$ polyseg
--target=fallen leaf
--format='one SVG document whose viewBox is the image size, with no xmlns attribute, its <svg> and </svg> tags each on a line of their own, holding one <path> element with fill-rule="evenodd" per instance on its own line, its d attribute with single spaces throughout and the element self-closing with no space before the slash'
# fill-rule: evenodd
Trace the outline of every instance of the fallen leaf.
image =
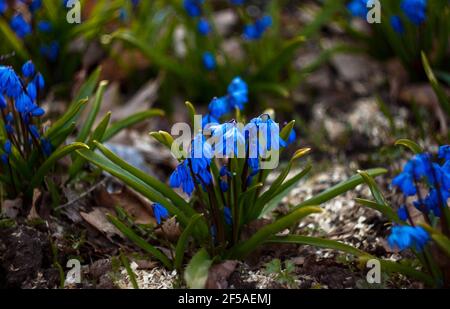
<svg viewBox="0 0 450 309">
<path fill-rule="evenodd" d="M 228 260 L 218 264 L 212 266 L 209 270 L 207 282 L 205 287 L 208 289 L 224 289 L 228 288 L 228 279 L 235 270 L 239 262 L 232 260 Z"/>
<path fill-rule="evenodd" d="M 113 236 L 117 235 L 124 238 L 123 234 L 108 220 L 106 214 L 111 214 L 111 210 L 104 208 L 100 207 L 96 207 L 92 212 L 88 213 L 84 212 L 80 212 L 81 217 L 88 223 L 102 233 L 105 234 L 108 239 L 112 239 Z"/>
<path fill-rule="evenodd" d="M 15 219 L 18 215 L 22 206 L 23 202 L 22 198 L 18 198 L 13 200 L 5 200 L 1 205 L 1 213 L 7 217 L 11 219 Z"/>
</svg>

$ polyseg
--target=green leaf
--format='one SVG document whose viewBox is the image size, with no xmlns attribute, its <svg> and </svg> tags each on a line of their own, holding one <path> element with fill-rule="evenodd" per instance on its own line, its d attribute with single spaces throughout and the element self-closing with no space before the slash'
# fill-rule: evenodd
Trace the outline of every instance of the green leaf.
<svg viewBox="0 0 450 309">
<path fill-rule="evenodd" d="M 183 260 L 185 251 L 190 237 L 194 229 L 197 222 L 202 216 L 201 214 L 197 214 L 190 218 L 191 219 L 188 225 L 184 230 L 179 239 L 176 246 L 175 255 L 175 261 L 174 266 L 176 270 L 181 270 Z"/>
<path fill-rule="evenodd" d="M 194 126 L 195 122 L 195 118 L 196 112 L 195 108 L 192 103 L 187 101 L 185 104 L 188 110 L 190 118 L 191 124 L 191 126 Z"/>
<path fill-rule="evenodd" d="M 86 142 L 89 135 L 93 126 L 100 108 L 103 98 L 104 93 L 109 82 L 105 81 L 101 81 L 99 85 L 96 95 L 94 103 L 91 109 L 88 114 L 88 116 L 81 129 L 77 138 L 76 141 L 81 142 Z"/>
<path fill-rule="evenodd" d="M 163 145 L 167 147 L 170 151 L 174 140 L 173 138 L 168 132 L 162 131 L 161 130 L 157 132 L 151 132 L 150 135 L 151 136 Z"/>
<path fill-rule="evenodd" d="M 358 173 L 364 180 L 364 182 L 368 185 L 373 196 L 378 204 L 387 206 L 386 200 L 385 199 L 374 179 L 364 171 L 359 170 Z"/>
<path fill-rule="evenodd" d="M 401 145 L 406 147 L 412 151 L 413 153 L 418 154 L 423 153 L 423 149 L 416 143 L 415 142 L 408 139 L 400 139 L 395 142 L 395 144 L 396 146 Z"/>
<path fill-rule="evenodd" d="M 36 172 L 33 177 L 31 181 L 31 189 L 38 187 L 40 185 L 44 178 L 57 162 L 57 161 L 76 150 L 83 149 L 90 149 L 86 144 L 76 142 L 61 148 L 55 151 L 41 166 Z"/>
<path fill-rule="evenodd" d="M 424 52 L 422 50 L 421 54 L 423 66 L 430 83 L 433 89 L 437 96 L 442 107 L 446 112 L 449 117 L 450 115 L 450 101 L 448 96 L 446 92 L 440 85 L 435 76 L 433 71 L 430 66 L 427 58 Z"/>
<path fill-rule="evenodd" d="M 138 235 L 131 229 L 119 220 L 116 218 L 108 214 L 107 217 L 116 228 L 120 231 L 130 240 L 139 247 L 156 258 L 165 266 L 170 269 L 172 269 L 172 263 L 166 255 L 151 245 L 145 240 Z"/>
<path fill-rule="evenodd" d="M 251 237 L 249 239 L 238 244 L 233 247 L 228 254 L 228 256 L 234 259 L 240 259 L 244 258 L 262 244 L 269 238 L 280 232 L 285 229 L 293 225 L 305 217 L 311 214 L 315 213 L 319 213 L 323 210 L 317 207 L 309 206 L 296 209 L 274 222 L 265 226 L 259 230 Z"/>
<path fill-rule="evenodd" d="M 105 133 L 102 141 L 107 141 L 124 129 L 132 126 L 142 121 L 152 117 L 159 116 L 164 116 L 165 114 L 163 110 L 157 109 L 151 109 L 142 112 L 138 112 L 112 124 Z"/>
<path fill-rule="evenodd" d="M 72 134 L 76 127 L 76 123 L 72 122 L 71 124 L 56 131 L 55 132 L 49 140 L 54 148 L 55 149 L 59 148 L 62 144 L 66 142 L 68 137 Z"/>
<path fill-rule="evenodd" d="M 439 233 L 440 234 L 434 234 L 433 233 L 432 238 L 437 244 L 446 254 L 449 258 L 450 256 L 450 239 L 445 236 L 444 235 Z"/>
<path fill-rule="evenodd" d="M 284 140 L 285 141 L 287 141 L 291 132 L 293 129 L 295 124 L 295 120 L 291 120 L 287 125 L 286 124 L 280 132 L 280 138 Z"/>
<path fill-rule="evenodd" d="M 185 280 L 188 287 L 192 289 L 200 289 L 205 288 L 205 285 L 208 278 L 209 269 L 212 264 L 212 261 L 209 256 L 206 250 L 202 248 L 195 254 L 187 266 L 184 275 Z"/>
<path fill-rule="evenodd" d="M 8 24 L 2 16 L 0 16 L 0 31 L 3 35 L 2 36 L 2 47 L 5 45 L 9 44 L 16 54 L 17 53 L 23 60 L 27 60 L 31 58 L 30 57 L 24 46 L 22 41 L 20 40 L 19 39 L 11 29 Z"/>
<path fill-rule="evenodd" d="M 399 224 L 402 224 L 402 222 L 398 217 L 394 210 L 388 206 L 387 205 L 379 204 L 376 202 L 364 199 L 356 198 L 355 201 L 360 204 L 362 205 L 378 211 L 382 213 L 384 215 L 391 221 L 395 222 Z"/>
<path fill-rule="evenodd" d="M 80 99 L 70 107 L 68 111 L 54 123 L 46 133 L 46 137 L 51 140 L 55 138 L 53 137 L 58 134 L 62 130 L 72 125 L 72 124 L 79 114 L 80 112 L 88 102 L 88 100 L 86 99 Z"/>
<path fill-rule="evenodd" d="M 176 215 L 179 221 L 183 226 L 187 225 L 189 220 L 183 212 L 165 198 L 157 191 L 147 185 L 144 181 L 133 175 L 131 173 L 98 154 L 89 150 L 78 150 L 77 153 L 85 159 L 116 177 L 152 201 L 163 205 L 172 215 Z M 100 147 L 98 143 L 96 147 Z"/>
<path fill-rule="evenodd" d="M 120 258 L 122 263 L 126 270 L 130 280 L 134 289 L 139 289 L 138 282 L 137 284 L 136 276 L 131 267 L 128 259 L 122 251 L 120 251 Z"/>
<path fill-rule="evenodd" d="M 364 182 L 363 178 L 359 175 L 355 175 L 349 179 L 338 184 L 330 188 L 307 200 L 297 205 L 295 208 L 296 209 L 307 206 L 314 205 L 320 205 L 332 199 L 341 194 L 353 189 L 357 186 Z M 368 170 L 365 172 L 372 177 L 375 177 L 387 173 L 387 170 L 382 168 L 378 168 L 374 169 Z"/>
</svg>

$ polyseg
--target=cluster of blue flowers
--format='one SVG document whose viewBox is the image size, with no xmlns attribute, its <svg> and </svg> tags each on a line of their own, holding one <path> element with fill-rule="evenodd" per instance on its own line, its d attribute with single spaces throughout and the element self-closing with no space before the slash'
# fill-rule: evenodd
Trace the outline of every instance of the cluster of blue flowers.
<svg viewBox="0 0 450 309">
<path fill-rule="evenodd" d="M 392 185 L 400 189 L 405 197 L 417 196 L 417 200 L 412 203 L 427 218 L 434 216 L 443 219 L 443 213 L 448 207 L 448 200 L 450 197 L 450 146 L 446 145 L 439 147 L 438 158 L 443 163 L 434 162 L 431 154 L 427 153 L 418 154 L 408 161 L 404 167 L 402 172 L 393 179 Z M 426 244 L 422 240 L 429 239 L 423 236 L 424 231 L 417 227 L 413 229 L 402 226 L 397 229 L 389 238 L 390 243 L 394 244 L 401 249 L 405 248 L 404 244 L 410 244 L 409 248 L 414 244 L 421 248 L 420 244 Z M 398 217 L 405 222 L 410 221 L 410 217 L 407 207 L 404 205 L 398 209 Z M 424 198 L 421 193 L 421 187 L 428 187 L 428 193 Z"/>
<path fill-rule="evenodd" d="M 257 20 L 252 24 L 246 25 L 244 29 L 244 38 L 247 40 L 257 40 L 261 38 L 265 32 L 272 24 L 272 20 L 271 16 L 267 15 L 266 15 L 261 18 Z"/>
<path fill-rule="evenodd" d="M 51 22 L 46 20 L 37 20 L 38 18 L 37 14 L 42 7 L 42 0 L 31 0 L 33 1 L 20 0 L 23 4 L 27 5 L 32 20 L 28 20 L 22 13 L 14 13 L 10 16 L 9 25 L 12 31 L 21 39 L 25 39 L 33 33 L 33 26 L 35 23 L 36 30 L 44 34 L 50 34 L 53 29 Z M 47 43 L 43 43 L 39 48 L 39 50 L 44 57 L 53 62 L 57 59 L 59 52 L 59 43 L 55 40 L 50 39 Z M 0 0 L 0 14 L 7 14 L 8 6 L 6 0 Z M 44 40 L 48 40 L 47 36 Z"/>
<path fill-rule="evenodd" d="M 219 123 L 220 118 L 225 115 L 233 111 L 237 108 L 240 110 L 244 110 L 244 106 L 248 101 L 248 87 L 246 83 L 243 79 L 239 77 L 235 77 L 232 81 L 228 87 L 226 95 L 221 97 L 215 98 L 211 101 L 208 108 L 209 112 L 206 116 L 203 117 L 203 128 L 209 124 L 215 124 Z"/>
<path fill-rule="evenodd" d="M 19 77 L 12 67 L 0 66 L 0 108 L 8 139 L 4 142 L 2 158 L 3 163 L 8 163 L 13 144 L 22 156 L 26 149 L 30 149 L 34 146 L 39 147 L 43 154 L 48 157 L 51 153 L 52 147 L 48 140 L 41 136 L 36 119 L 43 116 L 45 112 L 38 104 L 39 92 L 43 90 L 44 86 L 44 77 L 36 70 L 34 65 L 30 60 L 22 66 L 22 77 Z"/>
<path fill-rule="evenodd" d="M 156 203 L 152 205 L 152 207 L 154 216 L 157 222 L 157 224 L 161 224 L 163 219 L 167 219 L 169 216 L 169 214 L 166 208 L 160 204 Z"/>
<path fill-rule="evenodd" d="M 427 8 L 428 0 L 402 0 L 400 4 L 400 8 L 402 12 L 410 22 L 417 26 L 421 25 L 426 20 L 427 16 L 426 12 Z M 366 18 L 368 11 L 368 0 L 354 0 L 347 4 L 347 8 L 352 16 L 357 17 L 364 19 Z M 391 25 L 394 31 L 399 34 L 403 34 L 405 30 L 404 26 L 402 22 L 402 18 L 398 15 L 392 15 L 389 19 Z"/>
</svg>

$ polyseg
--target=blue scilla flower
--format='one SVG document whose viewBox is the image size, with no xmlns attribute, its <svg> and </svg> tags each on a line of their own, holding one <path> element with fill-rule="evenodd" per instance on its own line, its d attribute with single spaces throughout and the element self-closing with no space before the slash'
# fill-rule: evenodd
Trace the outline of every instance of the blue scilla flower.
<svg viewBox="0 0 450 309">
<path fill-rule="evenodd" d="M 419 201 L 414 202 L 414 206 L 421 211 L 425 212 L 426 214 L 433 213 L 435 217 L 440 217 L 442 213 L 441 212 L 441 205 L 445 207 L 447 206 L 447 201 L 450 197 L 450 192 L 447 190 L 432 188 L 429 193 L 425 198 L 422 205 Z M 424 210 L 423 205 L 425 208 Z"/>
<path fill-rule="evenodd" d="M 402 191 L 405 196 L 412 196 L 416 194 L 417 193 L 417 189 L 414 183 L 414 179 L 412 174 L 411 174 L 404 171 L 398 175 L 393 179 L 392 184 L 393 186 L 397 187 Z"/>
<path fill-rule="evenodd" d="M 241 129 L 237 127 L 237 125 L 235 121 L 211 127 L 213 135 L 216 140 L 215 149 L 216 153 L 219 153 L 227 157 L 231 157 L 238 156 L 240 152 L 242 158 L 245 154 L 245 138 Z"/>
<path fill-rule="evenodd" d="M 296 141 L 297 137 L 297 135 L 295 129 L 293 128 L 290 133 L 288 137 L 287 144 L 287 145 L 291 145 L 292 144 Z"/>
<path fill-rule="evenodd" d="M 228 87 L 228 98 L 230 105 L 231 109 L 233 109 L 237 106 L 241 111 L 244 107 L 244 104 L 248 102 L 248 87 L 245 81 L 240 77 L 235 77 L 232 81 Z"/>
<path fill-rule="evenodd" d="M 209 185 L 212 181 L 212 177 L 209 168 L 211 160 L 213 153 L 211 145 L 207 143 L 204 136 L 200 134 L 197 134 L 192 143 L 191 156 L 188 160 L 191 165 L 193 173 L 201 180 L 201 185 Z"/>
<path fill-rule="evenodd" d="M 9 155 L 10 153 L 11 155 L 12 149 L 12 145 L 10 140 L 6 140 L 4 144 L 4 149 L 5 153 Z"/>
<path fill-rule="evenodd" d="M 400 220 L 405 221 L 408 219 L 408 215 L 407 210 L 405 205 L 403 205 L 398 209 L 397 214 Z"/>
<path fill-rule="evenodd" d="M 413 24 L 418 25 L 422 24 L 426 19 L 427 1 L 428 0 L 402 0 L 401 5 L 400 3 L 401 8 L 404 13 Z"/>
<path fill-rule="evenodd" d="M 403 34 L 405 31 L 403 24 L 400 17 L 398 16 L 391 16 L 390 18 L 390 22 L 391 26 L 395 32 L 399 34 Z"/>
<path fill-rule="evenodd" d="M 11 29 L 15 32 L 18 37 L 22 39 L 31 34 L 32 30 L 31 26 L 24 18 L 21 14 L 16 14 L 11 18 L 10 25 Z"/>
<path fill-rule="evenodd" d="M 21 83 L 19 78 L 15 72 L 11 67 L 0 66 L 0 93 L 5 93 L 8 97 L 13 98 L 17 98 L 22 92 L 22 88 Z"/>
<path fill-rule="evenodd" d="M 39 21 L 37 25 L 37 29 L 41 32 L 46 33 L 48 33 L 52 31 L 52 26 L 51 22 L 47 21 Z"/>
<path fill-rule="evenodd" d="M 220 186 L 221 191 L 223 192 L 227 192 L 229 189 L 228 183 L 226 181 L 220 180 L 219 184 Z"/>
<path fill-rule="evenodd" d="M 234 5 L 243 5 L 245 2 L 245 0 L 231 0 L 231 3 Z"/>
<path fill-rule="evenodd" d="M 40 90 L 44 89 L 45 85 L 45 81 L 44 78 L 41 73 L 37 73 L 33 80 L 34 85 L 35 83 L 36 88 Z"/>
<path fill-rule="evenodd" d="M 393 226 L 391 235 L 388 238 L 388 242 L 391 248 L 398 248 L 399 250 L 403 250 L 408 248 L 412 248 L 418 251 L 422 251 L 424 247 L 430 239 L 429 235 L 422 227 L 402 226 Z"/>
<path fill-rule="evenodd" d="M 210 52 L 204 52 L 202 56 L 202 62 L 205 69 L 211 71 L 215 69 L 216 67 L 216 61 L 214 55 Z"/>
<path fill-rule="evenodd" d="M 438 156 L 440 159 L 444 159 L 446 161 L 450 161 L 450 145 L 444 145 L 439 147 Z"/>
<path fill-rule="evenodd" d="M 59 53 L 59 43 L 55 41 L 54 41 L 49 44 L 45 44 L 40 47 L 40 53 L 49 60 L 53 62 L 56 61 Z"/>
<path fill-rule="evenodd" d="M 202 128 L 208 128 L 206 127 L 211 126 L 219 124 L 219 120 L 209 113 L 208 114 L 202 117 Z"/>
<path fill-rule="evenodd" d="M 22 73 L 24 77 L 29 78 L 33 77 L 35 73 L 35 67 L 32 61 L 31 60 L 26 62 L 25 62 L 23 66 L 22 67 Z"/>
<path fill-rule="evenodd" d="M 219 173 L 221 177 L 225 177 L 226 176 L 231 177 L 232 175 L 227 166 L 225 165 L 223 166 L 222 166 Z"/>
<path fill-rule="evenodd" d="M 249 40 L 257 40 L 261 38 L 264 33 L 272 24 L 272 19 L 270 16 L 266 15 L 252 24 L 246 25 L 244 29 L 244 39 Z"/>
<path fill-rule="evenodd" d="M 169 182 L 171 187 L 174 188 L 179 188 L 181 187 L 183 191 L 184 192 L 190 196 L 192 193 L 194 189 L 194 181 L 191 174 L 190 169 L 188 165 L 189 164 L 188 160 L 184 161 L 178 165 L 174 172 L 171 174 Z"/>
<path fill-rule="evenodd" d="M 8 6 L 6 2 L 6 0 L 0 0 L 0 14 L 2 14 L 7 10 Z"/>
<path fill-rule="evenodd" d="M 31 13 L 34 13 L 42 7 L 42 0 L 32 0 L 31 2 L 26 0 L 21 0 L 22 3 L 27 4 L 29 9 Z"/>
<path fill-rule="evenodd" d="M 208 107 L 210 115 L 211 115 L 216 119 L 218 119 L 224 115 L 230 112 L 230 105 L 228 99 L 228 97 L 221 97 L 217 98 L 213 98 Z"/>
<path fill-rule="evenodd" d="M 5 109 L 7 107 L 7 103 L 6 100 L 2 94 L 0 94 L 0 109 Z"/>
<path fill-rule="evenodd" d="M 369 1 L 365 0 L 354 0 L 347 4 L 347 8 L 352 16 L 356 17 L 365 18 L 366 18 L 368 12 L 367 3 Z"/>
<path fill-rule="evenodd" d="M 43 137 L 40 138 L 42 139 L 40 139 L 43 152 L 44 152 L 45 156 L 49 157 L 52 154 L 53 150 L 53 146 L 49 140 Z"/>
<path fill-rule="evenodd" d="M 184 8 L 190 17 L 197 17 L 201 15 L 201 6 L 204 2 L 204 0 L 184 0 L 183 4 Z"/>
<path fill-rule="evenodd" d="M 224 207 L 223 212 L 224 210 L 224 215 L 225 223 L 228 225 L 232 225 L 232 216 L 231 211 L 229 207 Z"/>
<path fill-rule="evenodd" d="M 165 207 L 158 203 L 156 203 L 152 205 L 152 207 L 154 216 L 157 222 L 157 224 L 161 224 L 161 223 L 163 219 L 167 219 L 169 217 L 169 213 Z"/>
<path fill-rule="evenodd" d="M 199 20 L 197 24 L 197 29 L 201 35 L 208 35 L 211 31 L 211 27 L 209 23 L 206 19 L 203 18 Z"/>
</svg>

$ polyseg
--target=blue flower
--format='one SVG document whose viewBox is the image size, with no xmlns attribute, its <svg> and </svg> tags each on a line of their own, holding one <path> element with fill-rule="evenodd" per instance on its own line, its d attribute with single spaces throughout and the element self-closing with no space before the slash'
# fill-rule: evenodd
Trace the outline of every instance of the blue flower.
<svg viewBox="0 0 450 309">
<path fill-rule="evenodd" d="M 202 61 L 205 68 L 206 69 L 210 71 L 214 70 L 216 67 L 216 61 L 214 55 L 210 52 L 204 52 L 202 56 Z"/>
<path fill-rule="evenodd" d="M 219 183 L 221 191 L 223 192 L 227 192 L 229 189 L 228 183 L 226 181 L 220 180 L 220 183 Z"/>
<path fill-rule="evenodd" d="M 246 25 L 244 29 L 244 39 L 249 40 L 257 40 L 261 38 L 264 33 L 272 24 L 272 18 L 267 15 L 259 19 L 253 24 Z"/>
<path fill-rule="evenodd" d="M 231 3 L 234 5 L 243 5 L 245 2 L 245 0 L 231 0 Z"/>
<path fill-rule="evenodd" d="M 201 185 L 209 185 L 212 181 L 212 177 L 209 168 L 211 159 L 213 155 L 211 144 L 207 143 L 205 137 L 200 134 L 198 134 L 194 139 L 192 143 L 191 156 L 188 160 L 191 165 L 193 173 L 201 180 Z"/>
<path fill-rule="evenodd" d="M 420 252 L 422 251 L 427 242 L 430 240 L 430 236 L 422 227 L 402 226 L 396 226 L 392 228 L 392 233 L 388 238 L 388 242 L 391 248 L 398 248 L 399 250 L 403 250 L 409 248 L 413 248 Z"/>
<path fill-rule="evenodd" d="M 243 134 L 241 129 L 237 127 L 237 125 L 235 121 L 211 127 L 213 135 L 217 140 L 215 147 L 215 151 L 227 157 L 244 157 L 245 153 L 245 138 Z"/>
<path fill-rule="evenodd" d="M 18 37 L 22 39 L 26 37 L 27 35 L 31 34 L 32 29 L 29 23 L 25 20 L 21 14 L 15 14 L 11 19 L 10 23 L 11 29 L 15 32 Z"/>
<path fill-rule="evenodd" d="M 188 164 L 188 160 L 184 161 L 178 165 L 174 172 L 171 174 L 169 182 L 171 187 L 173 188 L 177 188 L 181 187 L 183 191 L 184 192 L 190 196 L 192 193 L 194 189 L 194 182 L 192 178 Z"/>
<path fill-rule="evenodd" d="M 47 45 L 42 45 L 40 48 L 40 53 L 44 56 L 49 60 L 53 62 L 56 61 L 57 58 L 59 53 L 59 43 L 55 41 L 54 41 Z"/>
<path fill-rule="evenodd" d="M 368 11 L 367 4 L 367 0 L 354 0 L 347 4 L 347 8 L 352 16 L 357 17 L 359 17 L 365 19 L 367 15 Z"/>
<path fill-rule="evenodd" d="M 230 177 L 232 176 L 231 172 L 229 171 L 226 165 L 222 166 L 219 173 L 221 177 L 227 176 Z"/>
<path fill-rule="evenodd" d="M 230 112 L 230 105 L 227 97 L 222 97 L 218 98 L 213 98 L 213 99 L 210 103 L 208 108 L 211 115 L 216 119 L 218 119 L 229 112 Z"/>
<path fill-rule="evenodd" d="M 295 129 L 293 128 L 290 133 L 287 141 L 287 145 L 291 145 L 292 144 L 296 141 L 297 137 L 297 135 Z"/>
<path fill-rule="evenodd" d="M 45 82 L 43 77 L 41 73 L 37 73 L 34 79 L 33 78 L 33 83 L 34 83 L 37 89 L 42 90 L 45 86 Z"/>
<path fill-rule="evenodd" d="M 52 26 L 51 22 L 47 21 L 39 21 L 37 25 L 37 29 L 41 32 L 46 33 L 48 33 L 52 31 Z"/>
<path fill-rule="evenodd" d="M 7 10 L 8 6 L 6 2 L 6 0 L 0 0 L 0 14 L 2 14 Z"/>
<path fill-rule="evenodd" d="M 211 31 L 211 27 L 209 23 L 206 19 L 203 18 L 199 20 L 197 24 L 197 29 L 201 35 L 208 35 Z"/>
<path fill-rule="evenodd" d="M 219 120 L 217 119 L 212 115 L 208 113 L 208 114 L 202 117 L 202 128 L 205 128 L 210 125 L 215 125 L 219 123 Z"/>
<path fill-rule="evenodd" d="M 9 155 L 10 153 L 11 155 L 12 149 L 12 145 L 10 140 L 6 140 L 4 144 L 4 149 L 5 153 Z"/>
<path fill-rule="evenodd" d="M 408 217 L 408 215 L 407 210 L 405 205 L 403 205 L 398 209 L 397 214 L 400 220 L 405 221 L 407 221 Z"/>
<path fill-rule="evenodd" d="M 33 77 L 35 73 L 35 67 L 31 60 L 29 61 L 27 61 L 22 67 L 22 72 L 24 77 L 29 78 Z"/>
<path fill-rule="evenodd" d="M 32 0 L 31 2 L 23 0 L 20 1 L 28 5 L 29 9 L 31 13 L 34 13 L 42 7 L 42 0 Z"/>
<path fill-rule="evenodd" d="M 228 225 L 232 225 L 232 216 L 231 211 L 229 207 L 224 207 L 223 211 L 224 211 L 225 224 L 226 223 Z"/>
<path fill-rule="evenodd" d="M 7 103 L 6 100 L 2 94 L 0 94 L 0 109 L 5 109 L 7 107 Z"/>
<path fill-rule="evenodd" d="M 21 83 L 19 78 L 15 72 L 11 67 L 0 66 L 0 92 L 4 93 L 5 94 L 9 97 L 14 99 L 20 96 L 22 92 L 22 88 Z"/>
<path fill-rule="evenodd" d="M 399 16 L 391 16 L 390 18 L 390 22 L 391 26 L 395 32 L 399 34 L 403 34 L 405 31 L 403 24 Z"/>
<path fill-rule="evenodd" d="M 440 159 L 444 159 L 446 161 L 450 161 L 450 145 L 444 145 L 439 147 L 438 156 Z"/>
<path fill-rule="evenodd" d="M 157 224 L 161 224 L 161 223 L 163 219 L 167 219 L 169 217 L 169 213 L 165 207 L 160 204 L 156 203 L 152 205 L 152 207 L 154 216 L 157 222 Z"/>
<path fill-rule="evenodd" d="M 414 181 L 412 174 L 411 174 L 404 171 L 398 175 L 393 179 L 392 184 L 394 186 L 398 187 L 402 191 L 405 196 L 412 196 L 416 194 L 417 190 L 415 186 Z"/>
<path fill-rule="evenodd" d="M 421 24 L 426 20 L 427 0 L 402 0 L 401 4 L 400 6 L 404 13 L 413 24 L 417 25 L 417 26 Z"/>
<path fill-rule="evenodd" d="M 41 139 L 40 139 L 43 152 L 44 152 L 45 156 L 49 157 L 52 153 L 53 149 L 53 147 L 49 140 L 45 138 L 41 137 Z"/>
<path fill-rule="evenodd" d="M 184 0 L 184 8 L 190 17 L 197 17 L 201 15 L 201 6 L 204 2 L 204 0 Z"/>
<path fill-rule="evenodd" d="M 245 81 L 240 77 L 235 77 L 232 81 L 228 87 L 228 99 L 232 110 L 236 107 L 238 107 L 241 111 L 244 107 L 244 104 L 248 102 L 248 87 Z"/>
</svg>

